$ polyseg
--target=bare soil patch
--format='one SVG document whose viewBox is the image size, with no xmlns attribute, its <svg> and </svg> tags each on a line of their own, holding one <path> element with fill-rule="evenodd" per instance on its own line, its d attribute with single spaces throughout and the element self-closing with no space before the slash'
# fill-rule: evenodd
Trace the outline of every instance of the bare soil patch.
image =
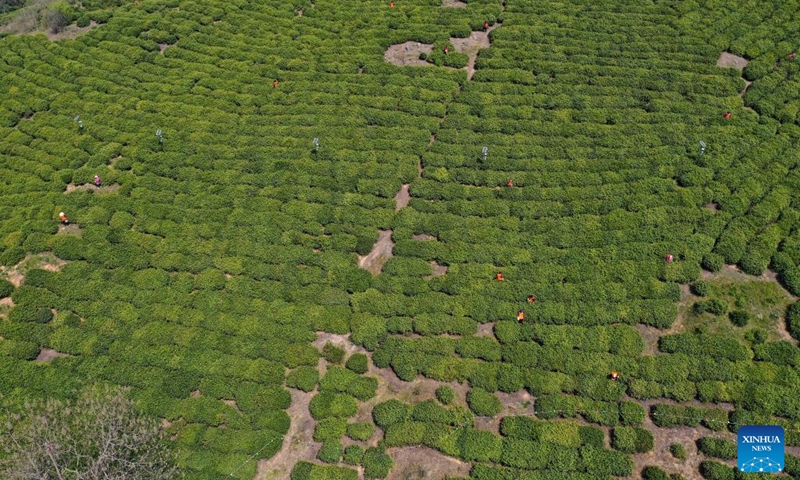
<svg viewBox="0 0 800 480">
<path fill-rule="evenodd" d="M 489 323 L 479 324 L 477 330 L 476 336 L 494 337 L 493 329 L 495 325 L 493 321 Z"/>
<path fill-rule="evenodd" d="M 314 442 L 312 438 L 315 424 L 308 407 L 311 399 L 317 392 L 304 392 L 295 389 L 289 388 L 291 395 L 291 405 L 286 411 L 291 420 L 290 428 L 285 437 L 281 448 L 272 458 L 259 460 L 257 467 L 257 473 L 253 480 L 280 480 L 289 478 L 289 472 L 299 460 L 313 461 L 322 443 Z"/>
<path fill-rule="evenodd" d="M 60 225 L 58 230 L 58 234 L 72 235 L 81 236 L 81 230 L 79 226 L 75 224 L 68 225 Z"/>
<path fill-rule="evenodd" d="M 722 52 L 716 63 L 717 67 L 729 68 L 733 68 L 741 70 L 748 65 L 749 61 L 739 56 L 733 54 L 729 52 Z"/>
<path fill-rule="evenodd" d="M 86 34 L 87 33 L 98 26 L 98 22 L 91 21 L 89 26 L 83 27 L 78 27 L 74 24 L 67 27 L 59 33 L 53 33 L 49 31 L 45 34 L 49 40 L 56 41 L 66 39 L 73 39 Z"/>
<path fill-rule="evenodd" d="M 241 414 L 243 413 L 235 400 L 228 399 L 224 399 L 223 398 L 222 403 L 233 408 L 233 409 L 237 411 L 237 413 Z"/>
<path fill-rule="evenodd" d="M 363 269 L 370 271 L 374 275 L 380 275 L 383 266 L 393 255 L 392 251 L 394 244 L 391 238 L 392 230 L 381 230 L 377 241 L 368 255 L 358 257 L 358 266 Z"/>
<path fill-rule="evenodd" d="M 447 272 L 449 267 L 443 265 L 439 265 L 436 261 L 429 261 L 430 265 L 432 266 L 433 272 L 432 274 L 425 277 L 425 279 L 430 279 L 441 276 L 445 275 Z"/>
<path fill-rule="evenodd" d="M 439 480 L 449 476 L 460 477 L 467 477 L 471 468 L 471 464 L 445 455 L 435 450 L 425 447 L 403 447 L 387 449 L 387 453 L 393 458 L 395 465 L 386 480 L 420 480 L 424 479 Z"/>
<path fill-rule="evenodd" d="M 320 351 L 323 348 L 325 344 L 330 342 L 331 344 L 344 350 L 347 356 L 357 352 L 366 352 L 366 350 L 361 347 L 354 345 L 349 338 L 349 334 L 345 335 L 341 334 L 336 334 L 324 332 L 317 332 L 317 339 L 311 344 Z"/>
<path fill-rule="evenodd" d="M 383 58 L 388 62 L 398 66 L 430 66 L 431 64 L 419 58 L 420 53 L 430 54 L 432 50 L 432 45 L 411 41 L 400 44 L 391 45 L 386 51 Z"/>
<path fill-rule="evenodd" d="M 466 68 L 468 75 L 468 80 L 471 80 L 475 72 L 475 64 L 478 54 L 481 49 L 491 47 L 491 43 L 489 39 L 489 33 L 500 25 L 496 23 L 484 31 L 473 31 L 468 38 L 459 38 L 451 37 L 450 41 L 453 45 L 456 51 L 467 54 L 469 58 Z"/>
<path fill-rule="evenodd" d="M 438 241 L 437 237 L 425 234 L 421 234 L 417 235 L 413 235 L 412 239 L 416 240 L 421 241 Z"/>
<path fill-rule="evenodd" d="M 654 447 L 652 451 L 646 453 L 633 455 L 634 465 L 634 472 L 640 472 L 646 465 L 652 465 L 660 467 L 669 473 L 680 473 L 687 479 L 697 479 L 702 478 L 699 473 L 699 464 L 707 458 L 697 451 L 695 442 L 702 437 L 725 438 L 735 440 L 735 434 L 725 431 L 716 432 L 703 428 L 684 427 L 670 428 L 662 428 L 655 426 L 650 418 L 646 415 L 643 426 L 654 435 Z M 682 444 L 686 449 L 687 457 L 685 461 L 674 458 L 669 450 L 670 445 L 674 443 Z M 722 461 L 735 467 L 735 460 Z"/>
<path fill-rule="evenodd" d="M 705 205 L 705 208 L 713 212 L 717 212 L 719 210 L 719 206 L 718 203 L 714 202 L 712 202 Z"/>
<path fill-rule="evenodd" d="M 442 7 L 443 8 L 467 8 L 467 3 L 461 1 L 455 0 L 443 0 Z"/>
<path fill-rule="evenodd" d="M 72 357 L 72 355 L 56 351 L 56 350 L 45 348 L 43 348 L 37 357 L 34 361 L 38 363 L 47 363 L 51 362 L 54 358 L 68 357 Z"/>
<path fill-rule="evenodd" d="M 163 55 L 164 51 L 168 48 L 173 46 L 165 43 L 160 43 L 158 44 L 159 48 L 159 52 Z"/>
<path fill-rule="evenodd" d="M 110 193 L 119 190 L 121 186 L 117 184 L 104 185 L 100 187 L 96 187 L 93 183 L 89 183 L 80 185 L 76 185 L 71 183 L 66 186 L 64 194 L 68 194 L 75 191 L 85 191 L 92 190 L 100 192 L 106 192 Z"/>
<path fill-rule="evenodd" d="M 35 255 L 28 255 L 17 264 L 11 267 L 0 267 L 0 273 L 17 288 L 24 283 L 25 275 L 28 270 L 33 269 L 41 269 L 53 272 L 58 272 L 67 262 L 58 258 L 50 252 L 45 252 Z"/>
<path fill-rule="evenodd" d="M 394 198 L 396 203 L 396 207 L 395 211 L 399 211 L 408 205 L 410 201 L 411 197 L 409 193 L 409 184 L 403 184 L 401 188 L 398 192 Z"/>
</svg>

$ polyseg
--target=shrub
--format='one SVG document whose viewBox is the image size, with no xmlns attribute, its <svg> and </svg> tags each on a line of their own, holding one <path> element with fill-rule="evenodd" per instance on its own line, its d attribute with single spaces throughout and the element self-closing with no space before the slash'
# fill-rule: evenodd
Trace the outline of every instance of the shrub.
<svg viewBox="0 0 800 480">
<path fill-rule="evenodd" d="M 345 365 L 348 369 L 356 373 L 361 374 L 365 373 L 368 369 L 368 358 L 366 354 L 360 353 L 353 353 L 348 359 Z"/>
<path fill-rule="evenodd" d="M 635 402 L 629 401 L 624 401 L 620 403 L 619 408 L 620 420 L 622 424 L 627 426 L 641 424 L 646 416 L 645 408 Z"/>
<path fill-rule="evenodd" d="M 333 364 L 339 364 L 344 360 L 345 351 L 341 348 L 334 345 L 330 342 L 325 342 L 327 343 L 323 346 L 322 353 L 323 357 L 329 362 Z"/>
<path fill-rule="evenodd" d="M 796 339 L 800 340 L 800 302 L 797 302 L 790 305 L 787 309 L 786 315 L 787 329 L 792 336 Z"/>
<path fill-rule="evenodd" d="M 50 308 L 44 307 L 26 307 L 22 305 L 17 305 L 9 314 L 8 319 L 12 322 L 33 322 L 43 324 L 48 323 L 53 318 L 53 314 Z"/>
<path fill-rule="evenodd" d="M 0 298 L 4 298 L 10 296 L 15 289 L 14 285 L 10 282 L 4 279 L 0 279 Z"/>
<path fill-rule="evenodd" d="M 364 475 L 366 479 L 377 479 L 386 477 L 393 466 L 393 462 L 390 456 L 382 449 L 373 447 L 366 450 L 363 457 L 362 464 L 364 468 Z"/>
<path fill-rule="evenodd" d="M 705 313 L 709 313 L 715 315 L 721 315 L 727 312 L 728 307 L 727 303 L 721 300 L 717 299 L 711 299 L 707 301 L 699 301 L 694 305 L 693 309 L 696 313 L 700 314 Z"/>
<path fill-rule="evenodd" d="M 341 444 L 337 441 L 324 441 L 320 449 L 317 454 L 317 458 L 322 461 L 326 463 L 332 463 L 330 464 L 338 463 L 342 455 L 343 448 Z"/>
<path fill-rule="evenodd" d="M 345 419 L 335 418 L 325 418 L 317 422 L 313 436 L 314 441 L 320 442 L 331 441 L 338 442 L 341 437 L 345 434 L 347 424 Z"/>
<path fill-rule="evenodd" d="M 701 280 L 697 280 L 692 286 L 692 290 L 694 294 L 698 296 L 703 297 L 707 296 L 709 292 L 710 286 L 708 282 Z"/>
<path fill-rule="evenodd" d="M 361 441 L 366 441 L 370 439 L 374 436 L 375 432 L 375 428 L 373 424 L 368 422 L 363 422 L 359 423 L 351 423 L 347 425 L 346 433 L 348 437 L 354 440 Z"/>
<path fill-rule="evenodd" d="M 395 399 L 392 399 L 378 404 L 373 409 L 372 415 L 374 421 L 377 426 L 385 430 L 388 426 L 405 421 L 410 417 L 411 407 Z"/>
<path fill-rule="evenodd" d="M 298 461 L 290 473 L 290 480 L 358 480 L 358 473 L 353 469 L 331 465 L 320 465 L 314 464 L 304 461 Z"/>
<path fill-rule="evenodd" d="M 352 465 L 357 465 L 361 464 L 363 458 L 364 452 L 364 448 L 359 445 L 350 445 L 345 448 L 342 460 L 344 463 Z"/>
<path fill-rule="evenodd" d="M 455 423 L 455 417 L 453 413 L 444 407 L 431 400 L 427 400 L 419 403 L 413 407 L 412 414 L 411 416 L 413 420 L 427 423 L 450 424 Z"/>
<path fill-rule="evenodd" d="M 592 446 L 600 449 L 604 448 L 605 438 L 605 432 L 600 428 L 588 426 L 580 426 L 579 431 L 581 445 Z"/>
<path fill-rule="evenodd" d="M 734 480 L 734 469 L 727 465 L 713 461 L 705 461 L 700 464 L 700 472 L 704 479 L 711 480 Z"/>
<path fill-rule="evenodd" d="M 612 439 L 612 445 L 615 449 L 625 453 L 643 453 L 652 450 L 653 446 L 653 435 L 647 430 L 637 427 L 618 427 L 613 430 Z"/>
<path fill-rule="evenodd" d="M 502 404 L 498 397 L 491 393 L 479 388 L 472 388 L 467 395 L 467 402 L 471 411 L 479 416 L 492 416 L 496 415 L 502 411 Z"/>
<path fill-rule="evenodd" d="M 729 319 L 735 326 L 742 327 L 746 326 L 749 320 L 750 316 L 748 312 L 741 310 L 736 310 L 729 312 Z"/>
<path fill-rule="evenodd" d="M 349 395 L 329 392 L 321 392 L 313 397 L 309 405 L 310 412 L 313 417 L 318 420 L 330 417 L 347 418 L 354 416 L 357 411 L 357 401 Z"/>
<path fill-rule="evenodd" d="M 707 437 L 702 437 L 697 441 L 698 451 L 710 457 L 725 459 L 733 459 L 737 457 L 737 446 L 735 442 L 726 439 Z"/>
<path fill-rule="evenodd" d="M 687 460 L 687 453 L 685 448 L 682 444 L 676 443 L 672 443 L 669 448 L 671 453 L 674 458 L 681 460 Z"/>
<path fill-rule="evenodd" d="M 454 389 L 448 386 L 441 386 L 436 389 L 435 394 L 437 398 L 442 404 L 447 405 L 451 404 L 455 397 L 455 393 Z"/>
<path fill-rule="evenodd" d="M 315 367 L 305 366 L 301 366 L 288 373 L 286 380 L 286 385 L 289 387 L 296 388 L 308 392 L 314 389 L 319 379 L 319 372 Z"/>
<path fill-rule="evenodd" d="M 702 267 L 708 271 L 713 272 L 717 272 L 723 268 L 724 264 L 724 259 L 721 255 L 714 253 L 709 253 L 703 257 L 702 262 Z"/>
<path fill-rule="evenodd" d="M 670 480 L 670 476 L 666 472 L 659 468 L 655 466 L 647 466 L 641 471 L 641 476 L 642 480 Z"/>
<path fill-rule="evenodd" d="M 460 439 L 461 453 L 462 458 L 467 461 L 477 461 L 484 462 L 492 460 L 496 460 L 500 458 L 502 444 L 500 438 L 491 432 L 483 430 L 469 429 L 464 432 Z"/>
</svg>

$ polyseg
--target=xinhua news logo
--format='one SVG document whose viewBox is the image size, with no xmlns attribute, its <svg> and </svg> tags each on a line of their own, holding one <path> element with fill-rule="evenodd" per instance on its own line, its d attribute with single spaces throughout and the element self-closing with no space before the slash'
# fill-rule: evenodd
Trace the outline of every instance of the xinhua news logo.
<svg viewBox="0 0 800 480">
<path fill-rule="evenodd" d="M 784 467 L 784 429 L 779 426 L 743 426 L 738 429 L 738 469 L 743 472 L 754 472 L 775 473 L 782 472 Z"/>
</svg>

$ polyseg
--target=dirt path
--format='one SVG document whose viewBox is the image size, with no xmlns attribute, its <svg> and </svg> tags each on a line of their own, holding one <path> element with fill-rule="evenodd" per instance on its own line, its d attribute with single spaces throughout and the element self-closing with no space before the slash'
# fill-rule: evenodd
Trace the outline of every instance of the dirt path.
<svg viewBox="0 0 800 480">
<path fill-rule="evenodd" d="M 119 190 L 121 186 L 118 184 L 113 184 L 97 187 L 92 183 L 77 185 L 70 183 L 66 187 L 64 194 L 68 194 L 75 191 L 84 191 L 93 190 L 101 192 L 106 192 L 110 193 Z"/>
<path fill-rule="evenodd" d="M 393 230 L 381 230 L 377 241 L 368 255 L 358 257 L 358 266 L 363 269 L 370 271 L 374 275 L 380 275 L 383 266 L 393 255 L 392 251 L 394 244 L 391 237 Z"/>
<path fill-rule="evenodd" d="M 280 480 L 288 478 L 291 470 L 299 460 L 314 461 L 321 444 L 313 441 L 313 435 L 315 423 L 310 414 L 309 407 L 310 400 L 317 392 L 304 392 L 290 388 L 291 396 L 291 405 L 286 411 L 291 420 L 290 428 L 285 437 L 281 448 L 272 458 L 259 460 L 257 467 L 257 473 L 253 480 Z"/>
<path fill-rule="evenodd" d="M 394 460 L 395 466 L 387 477 L 387 480 L 440 480 L 447 477 L 467 477 L 471 468 L 471 464 L 443 454 L 430 448 L 413 446 L 409 447 L 391 448 L 386 451 Z"/>
<path fill-rule="evenodd" d="M 456 51 L 467 54 L 469 58 L 466 68 L 468 75 L 468 80 L 471 80 L 475 72 L 475 64 L 480 49 L 492 47 L 489 38 L 489 33 L 501 24 L 496 23 L 484 31 L 473 31 L 469 37 L 465 38 L 450 38 L 450 41 L 453 45 Z"/>
<path fill-rule="evenodd" d="M 443 0 L 442 7 L 443 8 L 467 8 L 467 3 L 461 1 L 455 0 Z"/>
<path fill-rule="evenodd" d="M 398 192 L 394 198 L 396 203 L 396 212 L 407 206 L 409 204 L 411 197 L 409 193 L 409 184 L 403 184 L 401 188 Z"/>
</svg>

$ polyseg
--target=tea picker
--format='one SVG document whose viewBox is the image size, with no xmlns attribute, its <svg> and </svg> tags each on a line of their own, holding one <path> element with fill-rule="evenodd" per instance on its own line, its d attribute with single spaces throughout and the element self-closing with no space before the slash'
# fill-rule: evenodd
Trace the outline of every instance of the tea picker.
<svg viewBox="0 0 800 480">
<path fill-rule="evenodd" d="M 728 111 L 724 114 L 724 118 L 726 119 L 730 119 L 732 117 L 732 113 L 729 111 Z"/>
<path fill-rule="evenodd" d="M 518 311 L 517 316 L 517 320 L 519 323 L 523 323 L 525 318 L 525 313 L 524 309 L 522 309 Z"/>
<path fill-rule="evenodd" d="M 498 272 L 497 274 L 496 272 L 496 280 L 499 281 L 504 281 L 504 278 L 502 273 Z"/>
<path fill-rule="evenodd" d="M 272 82 L 272 87 L 274 88 L 278 88 L 280 84 L 280 83 L 277 79 Z"/>
<path fill-rule="evenodd" d="M 483 26 L 483 30 L 486 31 L 488 30 L 489 26 L 489 25 L 488 21 L 484 21 Z"/>
<path fill-rule="evenodd" d="M 529 295 L 527 298 L 527 302 L 530 303 L 535 303 L 536 301 L 536 297 L 533 295 Z"/>
<path fill-rule="evenodd" d="M 674 258 L 672 254 L 667 254 L 669 255 L 666 255 L 665 259 L 667 263 L 673 263 L 674 259 Z"/>
<path fill-rule="evenodd" d="M 64 212 L 63 211 L 59 213 L 59 219 L 62 224 L 66 226 L 67 225 L 69 225 L 69 221 L 68 218 Z"/>
<path fill-rule="evenodd" d="M 619 378 L 619 373 L 615 371 L 611 371 L 609 377 L 613 380 L 618 380 Z"/>
<path fill-rule="evenodd" d="M 97 175 L 95 175 L 93 181 L 94 185 L 99 188 L 101 185 L 101 180 L 99 176 Z"/>
</svg>

